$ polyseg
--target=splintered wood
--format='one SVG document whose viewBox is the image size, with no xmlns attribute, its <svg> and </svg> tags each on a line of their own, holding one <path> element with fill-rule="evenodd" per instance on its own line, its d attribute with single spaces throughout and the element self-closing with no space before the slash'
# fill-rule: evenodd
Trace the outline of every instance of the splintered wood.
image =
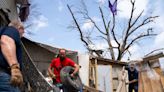
<svg viewBox="0 0 164 92">
<path fill-rule="evenodd" d="M 141 63 L 137 66 L 139 66 L 139 90 L 137 91 L 142 92 L 164 92 L 164 90 L 162 84 L 161 77 L 163 76 L 160 76 L 151 66 L 150 68 L 150 64 L 147 62 L 143 62 L 145 63 Z"/>
<path fill-rule="evenodd" d="M 128 74 L 126 70 L 125 72 L 125 67 L 123 67 L 123 68 L 119 75 L 119 84 L 117 88 L 116 92 L 127 92 L 126 86 L 126 82 L 127 74 Z"/>
<path fill-rule="evenodd" d="M 156 71 L 150 70 L 148 71 L 140 72 L 139 75 L 139 92 L 164 92 L 163 89 L 161 82 L 160 77 L 159 75 L 154 72 Z"/>
</svg>

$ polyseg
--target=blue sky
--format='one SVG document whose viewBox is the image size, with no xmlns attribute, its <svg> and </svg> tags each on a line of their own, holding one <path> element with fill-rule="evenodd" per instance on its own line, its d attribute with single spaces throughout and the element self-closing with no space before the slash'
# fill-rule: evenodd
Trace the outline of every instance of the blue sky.
<svg viewBox="0 0 164 92">
<path fill-rule="evenodd" d="M 32 28 L 26 29 L 34 34 L 30 35 L 26 33 L 25 36 L 26 37 L 34 41 L 50 45 L 55 47 L 59 47 L 77 51 L 84 53 L 85 49 L 83 44 L 80 40 L 79 34 L 77 31 L 69 29 L 68 27 L 72 22 L 72 18 L 66 6 L 67 3 L 76 7 L 80 6 L 80 0 L 33 0 L 33 4 L 36 4 L 36 7 L 33 9 L 37 9 L 36 13 L 37 12 L 41 13 L 36 17 L 29 20 L 35 24 L 31 27 Z M 158 33 L 160 33 L 155 38 L 150 41 L 147 40 L 143 42 L 139 45 L 135 45 L 131 48 L 130 49 L 133 55 L 132 56 L 133 60 L 141 57 L 145 54 L 154 49 L 164 47 L 164 29 L 163 25 L 164 17 L 164 5 L 163 7 L 164 1 L 162 0 L 136 0 L 136 15 L 144 9 L 145 13 L 144 12 L 145 17 L 148 14 L 152 13 L 152 15 L 160 15 L 160 16 L 153 25 L 154 29 Z M 98 15 L 98 6 L 107 7 L 107 0 L 84 0 L 90 12 L 91 17 L 97 22 L 101 22 L 101 21 Z M 119 9 L 117 16 L 120 21 L 122 25 L 126 19 L 127 19 L 129 15 L 129 11 L 130 7 L 129 0 L 118 0 L 118 11 Z M 86 30 L 91 29 L 93 25 L 89 23 L 85 23 L 81 25 L 84 30 Z M 99 48 L 103 48 L 107 45 L 102 42 L 100 42 L 96 44 L 98 49 Z M 107 14 L 111 12 L 106 10 Z M 113 1 L 115 0 L 110 0 Z"/>
<path fill-rule="evenodd" d="M 60 47 L 69 49 L 74 50 L 76 50 L 83 49 L 82 44 L 79 39 L 78 34 L 76 31 L 71 31 L 70 29 L 66 28 L 70 25 L 71 19 L 70 13 L 68 11 L 66 7 L 66 4 L 64 0 L 39 0 L 39 3 L 38 0 L 35 0 L 35 2 L 37 5 L 37 12 L 41 13 L 41 15 L 39 15 L 35 21 L 36 23 L 36 25 L 30 29 L 28 29 L 29 31 L 34 33 L 34 35 L 30 35 L 26 34 L 27 37 L 35 41 L 51 45 L 52 46 Z"/>
</svg>

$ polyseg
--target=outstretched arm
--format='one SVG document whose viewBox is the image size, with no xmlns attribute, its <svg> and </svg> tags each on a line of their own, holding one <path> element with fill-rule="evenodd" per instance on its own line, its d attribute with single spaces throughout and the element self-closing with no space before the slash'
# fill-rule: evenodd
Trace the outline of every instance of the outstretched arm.
<svg viewBox="0 0 164 92">
<path fill-rule="evenodd" d="M 76 64 L 75 63 L 74 68 L 75 68 L 73 74 L 72 72 L 71 76 L 75 76 L 73 75 L 76 74 L 79 70 L 80 66 Z"/>
<path fill-rule="evenodd" d="M 126 84 L 130 84 L 133 83 L 138 82 L 138 79 L 134 79 L 130 81 Z"/>
<path fill-rule="evenodd" d="M 48 72 L 51 78 L 56 78 L 56 77 L 52 70 L 51 66 L 48 67 Z"/>
</svg>

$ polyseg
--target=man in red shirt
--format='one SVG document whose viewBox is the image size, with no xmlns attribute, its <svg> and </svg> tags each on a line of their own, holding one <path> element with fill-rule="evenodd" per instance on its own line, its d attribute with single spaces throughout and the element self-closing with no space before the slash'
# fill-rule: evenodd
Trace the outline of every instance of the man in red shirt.
<svg viewBox="0 0 164 92">
<path fill-rule="evenodd" d="M 60 76 L 60 72 L 63 67 L 67 66 L 71 66 L 75 68 L 72 74 L 70 75 L 73 77 L 75 76 L 73 75 L 77 73 L 79 69 L 79 65 L 78 65 L 73 61 L 70 59 L 66 57 L 66 50 L 64 49 L 60 49 L 59 52 L 59 56 L 57 58 L 53 59 L 48 69 L 48 71 L 50 75 L 53 79 L 54 81 L 55 79 L 55 84 L 60 84 L 61 83 Z M 54 69 L 54 72 L 51 70 Z"/>
</svg>

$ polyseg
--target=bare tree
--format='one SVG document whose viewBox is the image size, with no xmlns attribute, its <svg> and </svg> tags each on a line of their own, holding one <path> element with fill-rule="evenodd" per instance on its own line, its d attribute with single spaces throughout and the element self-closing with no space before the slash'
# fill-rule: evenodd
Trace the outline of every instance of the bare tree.
<svg viewBox="0 0 164 92">
<path fill-rule="evenodd" d="M 79 33 L 80 33 L 80 37 L 81 41 L 85 44 L 85 46 L 90 53 L 95 52 L 99 58 L 100 56 L 101 58 L 102 50 L 96 50 L 90 47 L 91 43 L 93 45 L 95 45 L 93 40 L 91 36 L 90 35 L 94 32 L 98 32 L 99 34 L 98 38 L 99 37 L 103 40 L 108 44 L 108 48 L 107 49 L 109 52 L 112 60 L 115 61 L 120 61 L 126 53 L 130 53 L 129 48 L 135 44 L 139 41 L 144 38 L 155 36 L 157 35 L 151 31 L 154 29 L 151 27 L 149 27 L 146 29 L 141 30 L 142 28 L 155 21 L 153 20 L 159 16 L 152 16 L 142 17 L 144 11 L 140 12 L 138 16 L 137 14 L 137 17 L 134 17 L 135 5 L 135 1 L 137 0 L 132 0 L 130 1 L 132 6 L 131 9 L 130 17 L 129 18 L 126 22 L 127 22 L 127 26 L 123 29 L 122 30 L 121 38 L 115 33 L 119 31 L 121 31 L 116 29 L 117 24 L 116 19 L 116 15 L 114 14 L 113 13 L 109 20 L 105 18 L 105 14 L 102 7 L 99 6 L 99 13 L 101 17 L 103 25 L 104 28 L 101 28 L 92 17 L 89 16 L 89 12 L 83 0 L 82 1 L 83 9 L 80 9 L 73 12 L 70 6 L 68 4 L 67 6 L 70 12 L 74 22 L 73 28 L 76 28 Z M 86 31 L 89 32 L 86 34 L 84 30 L 81 27 L 81 20 L 77 19 L 75 16 L 75 14 L 80 14 L 80 15 L 84 20 L 88 20 L 94 25 L 94 29 L 90 30 L 92 31 Z M 115 41 L 117 45 L 115 47 L 112 42 L 113 41 Z M 96 35 L 95 39 L 97 37 Z M 114 52 L 117 51 L 117 53 Z"/>
</svg>

